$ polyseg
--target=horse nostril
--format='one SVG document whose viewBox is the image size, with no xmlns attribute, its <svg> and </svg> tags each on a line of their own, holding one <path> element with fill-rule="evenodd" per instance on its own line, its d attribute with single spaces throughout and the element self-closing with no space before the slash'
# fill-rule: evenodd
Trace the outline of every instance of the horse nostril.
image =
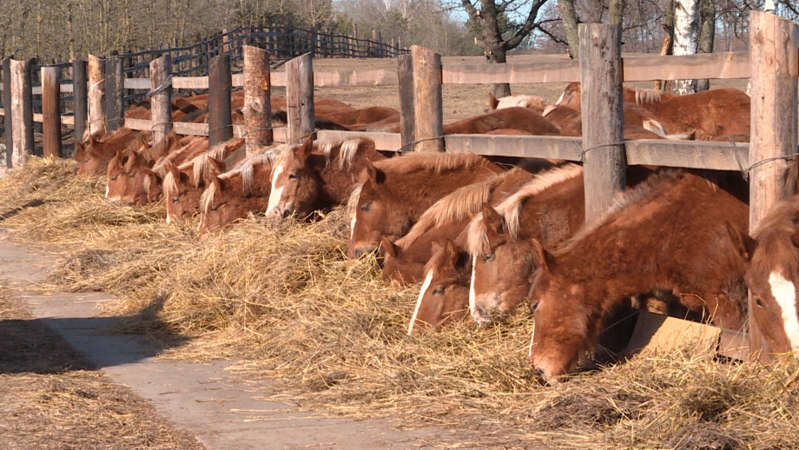
<svg viewBox="0 0 799 450">
<path fill-rule="evenodd" d="M 282 218 L 286 218 L 290 216 L 291 215 L 291 211 L 288 209 L 284 209 L 281 214 Z"/>
</svg>

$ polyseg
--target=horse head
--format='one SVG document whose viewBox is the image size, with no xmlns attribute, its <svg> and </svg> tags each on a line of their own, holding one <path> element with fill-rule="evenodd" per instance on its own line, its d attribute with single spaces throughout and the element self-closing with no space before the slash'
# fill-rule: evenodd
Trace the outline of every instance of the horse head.
<svg viewBox="0 0 799 450">
<path fill-rule="evenodd" d="M 292 215 L 307 215 L 312 212 L 320 191 L 320 183 L 318 175 L 309 162 L 313 148 L 313 142 L 310 136 L 302 145 L 294 146 L 284 149 L 272 171 L 270 196 L 266 213 L 267 217 L 278 220 L 286 218 Z"/>
</svg>

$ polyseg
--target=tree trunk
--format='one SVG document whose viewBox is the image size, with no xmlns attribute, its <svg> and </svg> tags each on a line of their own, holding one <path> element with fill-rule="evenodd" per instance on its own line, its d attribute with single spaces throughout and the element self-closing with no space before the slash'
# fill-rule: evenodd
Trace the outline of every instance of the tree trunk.
<svg viewBox="0 0 799 450">
<path fill-rule="evenodd" d="M 675 6 L 675 22 L 674 45 L 673 55 L 689 55 L 696 54 L 698 48 L 699 28 L 699 0 L 677 0 Z M 677 80 L 674 84 L 674 89 L 677 94 L 682 95 L 690 94 L 696 92 L 696 80 Z"/>
<path fill-rule="evenodd" d="M 609 16 L 609 23 L 615 25 L 622 25 L 623 21 L 624 4 L 624 0 L 611 0 L 609 8 L 610 11 Z"/>
<path fill-rule="evenodd" d="M 494 0 L 481 0 L 481 10 L 483 42 L 486 49 L 484 54 L 490 63 L 506 63 L 506 50 L 503 44 L 502 37 L 498 23 L 498 12 Z M 498 98 L 511 95 L 510 86 L 507 82 L 492 85 L 492 94 Z"/>
<path fill-rule="evenodd" d="M 712 53 L 714 45 L 716 18 L 715 6 L 713 0 L 700 0 L 700 30 L 698 48 L 699 53 Z M 704 79 L 702 80 L 697 80 L 696 91 L 701 91 L 708 90 L 710 86 L 710 79 Z"/>
<path fill-rule="evenodd" d="M 579 55 L 578 20 L 574 4 L 574 0 L 558 0 L 558 6 L 562 19 L 568 45 L 569 55 L 572 59 L 577 59 Z"/>
<path fill-rule="evenodd" d="M 506 51 L 501 45 L 486 55 L 486 56 L 491 63 L 497 63 L 502 64 L 506 63 Z M 497 98 L 505 97 L 511 95 L 510 83 L 498 83 L 491 86 L 492 94 Z"/>
</svg>

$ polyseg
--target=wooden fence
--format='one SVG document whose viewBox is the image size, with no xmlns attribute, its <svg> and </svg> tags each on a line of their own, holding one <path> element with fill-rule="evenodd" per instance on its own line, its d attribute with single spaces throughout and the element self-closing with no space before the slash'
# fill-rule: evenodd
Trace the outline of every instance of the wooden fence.
<svg viewBox="0 0 799 450">
<path fill-rule="evenodd" d="M 210 135 L 217 141 L 231 134 L 264 143 L 270 140 L 259 132 L 272 127 L 265 109 L 245 108 L 246 125 L 233 125 L 230 120 L 230 89 L 239 86 L 262 86 L 262 90 L 246 89 L 247 97 L 267 95 L 272 86 L 287 86 L 288 125 L 270 133 L 276 141 L 296 141 L 313 132 L 313 87 L 397 85 L 401 107 L 401 133 L 329 131 L 320 129 L 316 134 L 319 139 L 340 139 L 357 136 L 373 138 L 380 150 L 469 152 L 491 156 L 562 159 L 584 163 L 587 219 L 603 212 L 616 192 L 622 189 L 626 165 L 650 165 L 743 172 L 750 180 L 750 229 L 755 229 L 772 204 L 796 192 L 794 168 L 797 154 L 797 79 L 799 75 L 799 26 L 769 13 L 752 11 L 750 19 L 751 40 L 749 52 L 683 56 L 659 56 L 621 57 L 617 25 L 580 24 L 580 61 L 493 65 L 483 64 L 442 67 L 440 56 L 422 47 L 412 47 L 411 55 L 399 55 L 397 71 L 383 70 L 313 72 L 313 58 L 309 53 L 291 61 L 284 72 L 270 72 L 268 63 L 252 71 L 245 60 L 244 74 L 230 74 L 230 56 L 224 53 L 211 57 L 210 67 L 214 68 L 210 77 L 167 77 L 154 61 L 149 66 L 150 78 L 126 78 L 108 90 L 109 74 L 99 72 L 108 65 L 96 63 L 96 71 L 89 70 L 89 96 L 122 98 L 124 90 L 148 91 L 155 110 L 157 102 L 167 102 L 161 93 L 174 89 L 209 89 L 213 104 L 209 109 L 209 124 L 171 122 L 170 115 L 152 121 L 125 119 L 125 127 L 162 133 L 172 127 L 178 134 Z M 697 79 L 751 78 L 752 91 L 751 106 L 751 143 L 644 140 L 623 140 L 622 81 Z M 443 135 L 442 84 L 567 82 L 582 81 L 583 137 L 468 135 Z M 27 89 L 12 78 L 13 96 L 24 101 L 13 102 L 14 152 L 28 152 L 24 130 L 32 116 L 24 106 Z M 96 99 L 89 102 L 88 122 L 94 117 L 106 125 L 112 122 L 102 109 L 109 103 Z M 85 82 L 73 75 L 75 97 L 84 105 Z M 751 320 L 749 337 L 752 350 L 759 349 L 759 332 Z M 721 344 L 740 347 L 740 336 L 725 332 Z M 19 72 L 22 62 L 10 61 L 12 75 Z M 54 95 L 48 84 L 43 85 L 43 96 Z M 255 97 L 244 100 L 246 104 L 257 104 Z M 77 63 L 72 72 L 80 76 Z M 230 130 L 216 135 L 214 130 Z M 259 51 L 245 48 L 243 53 Z"/>
</svg>

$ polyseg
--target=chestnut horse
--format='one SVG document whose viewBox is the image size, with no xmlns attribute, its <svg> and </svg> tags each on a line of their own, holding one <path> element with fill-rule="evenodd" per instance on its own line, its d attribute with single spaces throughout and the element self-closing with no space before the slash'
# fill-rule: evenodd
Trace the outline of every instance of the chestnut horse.
<svg viewBox="0 0 799 450">
<path fill-rule="evenodd" d="M 273 162 L 280 150 L 263 149 L 262 153 L 257 153 L 249 156 L 234 168 L 228 171 L 210 179 L 208 186 L 200 198 L 200 217 L 199 232 L 201 236 L 219 229 L 237 219 L 245 217 L 251 212 L 257 214 L 266 210 L 271 187 L 270 181 Z"/>
<path fill-rule="evenodd" d="M 496 129 L 515 129 L 529 132 L 535 135 L 559 135 L 560 131 L 557 127 L 539 113 L 531 109 L 520 107 L 511 107 L 492 111 L 488 113 L 444 125 L 443 130 L 445 134 L 484 134 Z"/>
<path fill-rule="evenodd" d="M 145 134 L 137 134 L 139 146 L 117 151 L 108 163 L 106 173 L 107 177 L 105 197 L 110 200 L 119 200 L 140 205 L 157 199 L 160 195 L 160 178 L 152 169 L 156 161 L 165 155 L 179 143 L 175 133 L 171 133 L 164 139 L 153 146 L 147 139 Z"/>
<path fill-rule="evenodd" d="M 662 124 L 655 118 L 654 114 L 638 105 L 626 102 L 623 106 L 624 116 L 624 139 L 667 139 L 671 140 L 684 139 L 693 139 L 693 135 L 689 133 L 677 134 L 668 134 Z M 560 105 L 551 105 L 544 108 L 543 116 L 549 120 L 559 128 L 563 136 L 582 136 L 582 128 L 581 113 L 571 107 Z"/>
<path fill-rule="evenodd" d="M 532 363 L 550 383 L 574 369 L 583 355 L 592 354 L 605 317 L 629 297 L 654 290 L 671 291 L 689 311 L 701 312 L 716 325 L 724 328 L 739 329 L 744 323 L 746 299 L 744 276 L 748 263 L 741 251 L 741 237 L 747 233 L 748 208 L 745 202 L 728 191 L 743 194 L 746 185 L 739 180 L 725 180 L 719 176 L 719 183 L 689 171 L 668 171 L 649 178 L 646 182 L 618 197 L 616 205 L 600 218 L 586 225 L 567 243 L 555 252 L 549 253 L 536 238 L 528 240 L 531 264 L 537 268 L 530 296 L 536 306 L 534 330 L 530 351 Z"/>
<path fill-rule="evenodd" d="M 333 206 L 345 204 L 361 172 L 368 163 L 384 159 L 383 155 L 376 150 L 374 142 L 369 139 L 356 139 L 334 142 L 313 142 L 309 137 L 303 145 L 285 148 L 275 163 L 271 181 L 271 191 L 266 216 L 278 220 L 292 215 L 306 217 L 316 210 L 327 209 Z"/>
<path fill-rule="evenodd" d="M 139 137 L 142 133 L 123 127 L 114 132 L 110 135 L 106 137 L 103 133 L 91 134 L 87 131 L 84 136 L 84 141 L 75 143 L 75 153 L 73 157 L 78 164 L 78 168 L 77 175 L 83 176 L 106 175 L 108 163 L 118 151 L 132 150 L 139 147 L 141 144 Z"/>
<path fill-rule="evenodd" d="M 482 210 L 482 206 L 487 203 L 495 204 L 510 194 L 533 177 L 531 173 L 519 168 L 514 168 L 508 171 L 502 172 L 481 182 L 461 187 L 437 201 L 423 213 L 407 234 L 394 243 L 384 237 L 380 246 L 384 250 L 383 269 L 384 280 L 390 280 L 403 284 L 418 282 L 424 277 L 423 269 L 431 255 L 431 244 L 435 242 L 442 243 L 447 239 L 454 239 L 473 216 Z"/>
<path fill-rule="evenodd" d="M 413 153 L 402 156 L 367 164 L 347 204 L 351 233 L 348 248 L 348 256 L 356 257 L 376 249 L 384 235 L 393 241 L 406 233 L 423 212 L 439 199 L 460 187 L 487 179 L 502 171 L 501 167 L 478 155 L 441 153 Z"/>
<path fill-rule="evenodd" d="M 166 219 L 167 223 L 184 220 L 192 216 L 199 209 L 199 197 L 212 178 L 224 172 L 230 163 L 228 159 L 235 155 L 244 145 L 244 139 L 234 138 L 217 145 L 213 148 L 194 157 L 190 160 L 179 165 L 175 165 L 171 160 L 165 161 L 164 165 L 166 172 L 162 184 L 166 208 Z M 207 149 L 207 140 L 204 141 Z"/>
<path fill-rule="evenodd" d="M 694 131 L 698 140 L 730 140 L 748 141 L 750 132 L 750 97 L 745 93 L 737 89 L 729 88 L 716 89 L 683 96 L 645 89 L 636 89 L 624 88 L 624 103 L 635 103 L 651 112 L 660 123 L 671 133 L 690 133 Z M 580 83 L 572 83 L 567 86 L 557 104 L 568 106 L 580 111 Z"/>
<path fill-rule="evenodd" d="M 762 221 L 754 233 L 754 242 L 744 237 L 742 241 L 747 252 L 752 255 L 749 269 L 746 274 L 747 284 L 752 293 L 750 312 L 754 320 L 749 329 L 751 349 L 762 353 L 759 357 L 768 358 L 773 354 L 799 351 L 799 302 L 797 302 L 796 286 L 799 281 L 799 194 L 777 204 Z"/>
</svg>

